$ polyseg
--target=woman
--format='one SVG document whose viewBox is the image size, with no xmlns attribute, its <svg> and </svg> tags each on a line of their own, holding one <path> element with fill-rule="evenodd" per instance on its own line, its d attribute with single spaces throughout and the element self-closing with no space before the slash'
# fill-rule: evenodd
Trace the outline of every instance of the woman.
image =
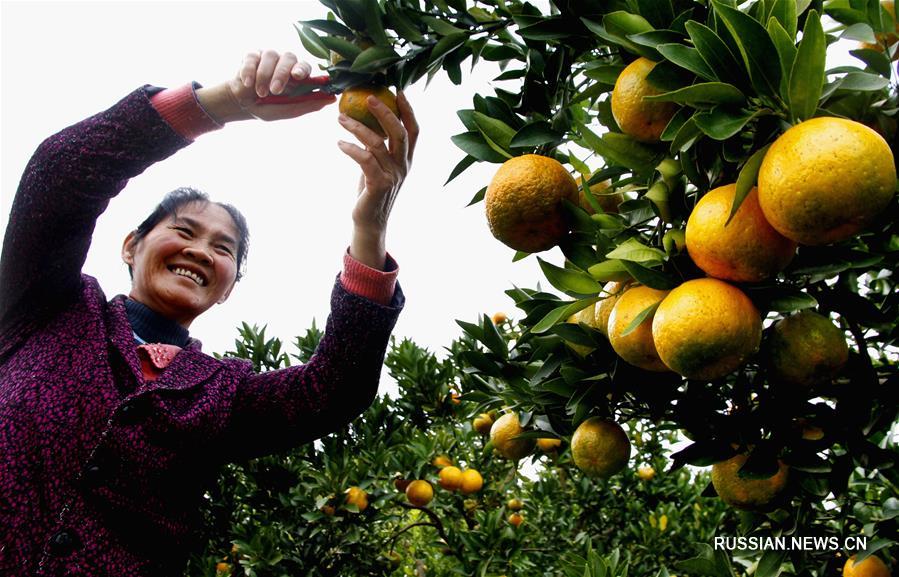
<svg viewBox="0 0 899 577">
<path fill-rule="evenodd" d="M 332 295 L 331 314 L 316 354 L 306 365 L 256 375 L 246 360 L 218 360 L 200 352 L 200 343 L 187 332 L 194 318 L 227 299 L 239 277 L 247 245 L 246 223 L 234 208 L 210 202 L 191 188 L 174 191 L 123 243 L 122 257 L 132 275 L 131 294 L 107 300 L 95 279 L 81 273 L 96 218 L 130 178 L 187 145 L 200 134 L 237 120 L 292 118 L 317 111 L 335 100 L 331 95 L 293 104 L 257 104 L 257 98 L 282 92 L 289 81 L 306 79 L 311 68 L 289 53 L 264 52 L 248 55 L 234 80 L 207 89 L 192 84 L 178 89 L 140 88 L 109 109 L 68 128 L 43 142 L 26 168 L 10 216 L 0 264 L 0 571 L 10 575 L 178 575 L 199 532 L 198 510 L 203 490 L 223 462 L 261 455 L 315 439 L 345 426 L 373 400 L 388 338 L 403 303 L 394 261 L 385 252 L 386 223 L 409 166 L 419 130 L 408 102 L 399 96 L 399 119 L 374 98 L 367 103 L 389 136 L 386 142 L 362 124 L 341 115 L 340 122 L 362 145 L 341 142 L 338 147 L 361 166 L 362 178 L 353 216 L 354 233 Z"/>
</svg>

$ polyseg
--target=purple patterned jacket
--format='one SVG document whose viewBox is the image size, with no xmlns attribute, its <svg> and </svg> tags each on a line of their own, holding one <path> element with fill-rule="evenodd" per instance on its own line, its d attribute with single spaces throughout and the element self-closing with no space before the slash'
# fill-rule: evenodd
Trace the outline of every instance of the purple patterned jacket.
<svg viewBox="0 0 899 577">
<path fill-rule="evenodd" d="M 325 334 L 313 358 L 305 365 L 256 375 L 246 360 L 219 360 L 202 353 L 196 340 L 181 351 L 156 382 L 144 381 L 121 295 L 108 301 L 94 278 L 81 274 L 96 219 L 129 179 L 190 143 L 164 123 L 148 100 L 157 89 L 144 86 L 109 109 L 44 140 L 26 168 L 11 213 L 0 262 L 0 576 L 179 576 L 197 537 L 201 496 L 223 462 L 270 453 L 309 441 L 342 428 L 365 409 L 374 398 L 388 339 L 404 300 L 399 286 L 389 307 L 349 293 L 336 282 Z"/>
</svg>

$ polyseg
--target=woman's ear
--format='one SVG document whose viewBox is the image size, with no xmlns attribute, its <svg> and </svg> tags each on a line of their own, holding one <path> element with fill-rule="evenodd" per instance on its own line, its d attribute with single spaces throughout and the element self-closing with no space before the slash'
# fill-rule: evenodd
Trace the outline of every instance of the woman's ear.
<svg viewBox="0 0 899 577">
<path fill-rule="evenodd" d="M 136 231 L 131 231 L 126 237 L 123 243 L 121 254 L 122 259 L 125 264 L 133 265 L 134 251 L 137 242 L 136 238 Z"/>
</svg>

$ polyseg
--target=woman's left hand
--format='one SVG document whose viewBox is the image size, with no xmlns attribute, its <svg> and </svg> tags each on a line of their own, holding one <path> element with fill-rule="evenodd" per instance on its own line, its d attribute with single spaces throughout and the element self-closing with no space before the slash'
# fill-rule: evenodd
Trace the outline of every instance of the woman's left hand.
<svg viewBox="0 0 899 577">
<path fill-rule="evenodd" d="M 419 132 L 419 128 L 412 109 L 404 94 L 400 91 L 397 96 L 398 118 L 388 107 L 373 96 L 369 96 L 367 102 L 369 109 L 378 120 L 387 135 L 387 141 L 365 125 L 343 114 L 338 118 L 341 125 L 354 135 L 363 146 L 342 141 L 337 144 L 342 151 L 359 164 L 362 170 L 357 202 L 353 211 L 354 234 L 350 247 L 350 255 L 370 267 L 383 270 L 386 258 L 386 227 L 393 205 L 410 167 Z"/>
</svg>

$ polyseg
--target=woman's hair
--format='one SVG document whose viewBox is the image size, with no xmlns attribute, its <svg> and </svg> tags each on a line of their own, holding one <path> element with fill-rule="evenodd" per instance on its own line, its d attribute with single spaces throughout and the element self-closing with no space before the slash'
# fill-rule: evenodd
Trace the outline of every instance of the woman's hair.
<svg viewBox="0 0 899 577">
<path fill-rule="evenodd" d="M 207 204 L 211 202 L 207 194 L 191 187 L 180 187 L 168 193 L 152 212 L 134 231 L 133 241 L 135 244 L 141 240 L 163 220 L 168 217 L 176 217 L 179 209 L 191 203 Z M 224 203 L 214 202 L 228 212 L 234 222 L 238 232 L 238 243 L 237 252 L 235 256 L 237 269 L 236 281 L 242 279 L 249 242 L 249 231 L 245 217 L 234 206 Z M 133 273 L 129 264 L 129 274 Z"/>
</svg>

